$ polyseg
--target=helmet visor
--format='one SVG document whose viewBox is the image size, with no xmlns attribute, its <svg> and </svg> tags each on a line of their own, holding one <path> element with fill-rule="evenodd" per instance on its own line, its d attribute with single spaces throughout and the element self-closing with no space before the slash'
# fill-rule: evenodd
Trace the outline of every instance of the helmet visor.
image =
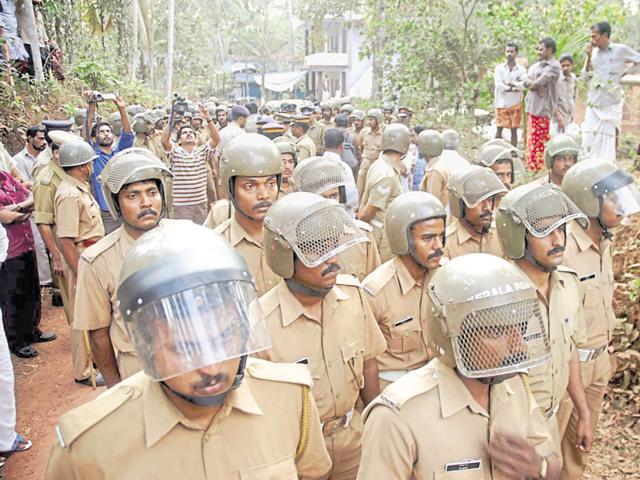
<svg viewBox="0 0 640 480">
<path fill-rule="evenodd" d="M 603 201 L 613 203 L 617 214 L 625 216 L 632 215 L 640 212 L 640 193 L 635 184 L 629 184 L 614 191 L 603 194 Z"/>
<path fill-rule="evenodd" d="M 522 221 L 528 231 L 534 236 L 540 238 L 547 236 L 556 229 L 563 225 L 567 224 L 573 220 L 579 221 L 584 227 L 588 226 L 588 219 L 569 198 L 556 187 L 551 185 L 547 185 L 536 189 L 523 197 L 514 208 L 516 214 Z"/>
<path fill-rule="evenodd" d="M 483 201 L 499 193 L 506 193 L 507 189 L 495 174 L 489 168 L 476 172 L 465 181 L 463 187 L 463 193 L 462 197 L 466 207 L 473 208 L 477 206 Z"/>
<path fill-rule="evenodd" d="M 303 218 L 295 227 L 294 237 L 290 242 L 294 251 L 303 264 L 309 268 L 314 268 L 337 254 L 358 243 L 367 242 L 368 238 L 364 235 L 355 222 L 340 205 L 333 205 L 317 210 Z"/>
<path fill-rule="evenodd" d="M 208 284 L 167 296 L 143 306 L 132 314 L 127 325 L 144 371 L 155 380 L 160 381 L 207 366 L 268 348 L 271 344 L 264 319 L 252 284 L 245 281 L 228 281 Z"/>
<path fill-rule="evenodd" d="M 542 363 L 548 359 L 550 350 L 537 298 L 530 298 L 508 304 L 480 309 L 469 313 L 463 318 L 459 335 L 452 339 L 456 364 L 461 374 L 469 378 L 482 378 L 513 373 Z"/>
</svg>

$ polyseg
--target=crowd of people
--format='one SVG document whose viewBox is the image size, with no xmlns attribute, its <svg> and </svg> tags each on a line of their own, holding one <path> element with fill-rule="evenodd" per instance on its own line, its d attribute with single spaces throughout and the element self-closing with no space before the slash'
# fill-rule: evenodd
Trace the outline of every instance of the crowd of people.
<svg viewBox="0 0 640 480">
<path fill-rule="evenodd" d="M 485 142 L 470 159 L 460 154 L 461 132 L 414 125 L 412 108 L 404 105 L 361 110 L 350 104 L 309 103 L 299 108 L 284 101 L 277 111 L 255 105 L 227 105 L 210 98 L 196 105 L 176 96 L 169 107 L 126 105 L 121 96 L 87 91 L 87 108 L 68 121 L 46 121 L 27 130 L 25 149 L 0 163 L 0 305 L 2 310 L 0 450 L 3 458 L 32 444 L 16 432 L 10 352 L 28 358 L 39 355 L 34 344 L 57 339 L 40 328 L 42 285 L 59 292 L 69 326 L 74 379 L 80 384 L 109 389 L 97 399 L 65 414 L 58 423 L 45 478 L 330 478 L 334 479 L 421 478 L 580 478 L 587 462 L 612 365 L 608 349 L 614 325 L 611 238 L 624 217 L 640 212 L 640 195 L 631 175 L 609 158 L 597 158 L 573 132 L 563 132 L 571 122 L 573 100 L 558 100 L 558 91 L 573 92 L 571 76 L 560 77 L 554 41 L 540 41 L 540 61 L 527 72 L 516 63 L 517 45 L 506 46 L 507 63 L 496 68 L 497 138 Z M 618 52 L 601 23 L 593 26 L 594 49 L 586 70 L 596 79 L 609 49 Z M 528 128 L 525 151 L 517 149 L 521 94 L 525 90 Z M 547 170 L 532 182 L 525 172 Z M 503 128 L 511 130 L 511 142 L 502 138 Z M 627 49 L 623 59 L 640 63 Z"/>
</svg>

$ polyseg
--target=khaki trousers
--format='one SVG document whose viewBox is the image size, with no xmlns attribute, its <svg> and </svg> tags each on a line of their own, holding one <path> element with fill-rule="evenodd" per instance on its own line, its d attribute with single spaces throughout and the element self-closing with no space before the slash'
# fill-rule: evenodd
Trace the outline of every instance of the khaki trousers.
<svg viewBox="0 0 640 480">
<path fill-rule="evenodd" d="M 332 435 L 328 435 L 324 437 L 327 450 L 332 461 L 332 467 L 328 475 L 324 477 L 324 480 L 352 480 L 356 479 L 359 467 L 361 454 L 361 443 L 363 428 L 362 416 L 358 411 L 354 409 L 352 421 L 348 427 L 340 426 Z"/>
<path fill-rule="evenodd" d="M 73 369 L 74 380 L 84 380 L 90 376 L 90 356 L 87 350 L 83 330 L 72 329 L 73 323 L 77 278 L 68 264 L 62 259 L 64 276 L 61 282 L 59 278 L 57 280 L 63 301 L 65 314 L 68 323 L 70 327 L 70 341 Z"/>
<path fill-rule="evenodd" d="M 562 480 L 573 479 L 580 479 L 586 467 L 589 454 L 581 451 L 575 446 L 576 430 L 578 422 L 577 411 L 574 407 L 568 393 L 562 401 L 558 415 L 559 426 L 562 437 L 561 444 L 563 460 L 563 467 L 561 475 Z M 581 375 L 587 402 L 591 415 L 592 432 L 595 432 L 606 388 L 611 375 L 611 363 L 608 353 L 603 353 L 593 361 L 580 363 Z"/>
<path fill-rule="evenodd" d="M 363 158 L 360 163 L 358 171 L 357 178 L 356 182 L 358 191 L 361 199 L 364 192 L 364 188 L 365 188 L 368 171 L 372 163 L 370 159 Z"/>
</svg>

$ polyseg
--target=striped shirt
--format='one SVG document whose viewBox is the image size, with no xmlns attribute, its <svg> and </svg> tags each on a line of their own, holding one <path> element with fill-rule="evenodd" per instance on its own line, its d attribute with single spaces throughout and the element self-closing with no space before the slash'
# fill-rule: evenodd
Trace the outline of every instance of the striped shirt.
<svg viewBox="0 0 640 480">
<path fill-rule="evenodd" d="M 207 191 L 207 163 L 211 150 L 208 143 L 196 148 L 190 153 L 186 152 L 182 147 L 176 145 L 168 155 L 171 170 L 174 175 L 173 180 L 173 206 L 181 206 L 196 205 L 208 202 Z"/>
</svg>

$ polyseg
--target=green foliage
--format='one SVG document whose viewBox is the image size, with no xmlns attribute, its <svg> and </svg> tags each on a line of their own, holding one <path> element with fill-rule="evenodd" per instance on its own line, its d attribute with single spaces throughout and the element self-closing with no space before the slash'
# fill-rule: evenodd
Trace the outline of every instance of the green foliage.
<svg viewBox="0 0 640 480">
<path fill-rule="evenodd" d="M 108 91 L 115 90 L 122 82 L 113 74 L 107 68 L 102 62 L 92 61 L 79 61 L 73 68 L 73 72 L 77 78 L 88 85 L 94 90 Z"/>
</svg>

